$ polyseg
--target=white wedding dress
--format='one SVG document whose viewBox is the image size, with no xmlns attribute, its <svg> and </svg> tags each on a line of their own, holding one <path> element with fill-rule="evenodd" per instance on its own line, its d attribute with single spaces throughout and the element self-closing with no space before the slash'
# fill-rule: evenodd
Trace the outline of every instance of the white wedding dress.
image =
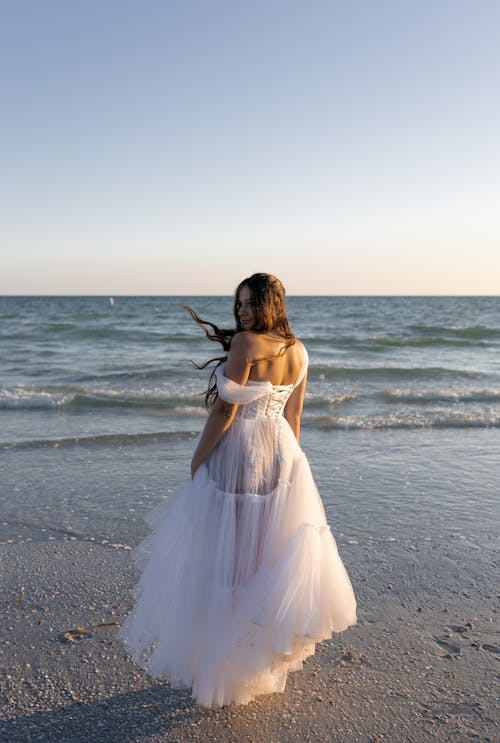
<svg viewBox="0 0 500 743">
<path fill-rule="evenodd" d="M 288 398 L 307 372 L 306 349 L 301 374 L 293 385 L 275 386 L 268 382 L 248 381 L 244 387 L 224 377 L 224 364 L 216 370 L 218 394 L 226 402 L 239 404 L 235 419 L 205 463 L 200 466 L 193 479 L 181 489 L 173 503 L 162 503 L 148 518 L 153 531 L 138 547 L 135 556 L 145 567 L 134 592 L 137 601 L 133 614 L 127 618 L 118 635 L 132 653 L 133 659 L 154 676 L 168 678 L 173 688 L 192 688 L 192 696 L 204 707 L 248 702 L 259 694 L 284 691 L 287 672 L 301 668 L 303 659 L 314 653 L 316 643 L 356 623 L 356 604 L 353 591 L 325 517 L 325 513 L 307 461 L 282 411 Z"/>
</svg>

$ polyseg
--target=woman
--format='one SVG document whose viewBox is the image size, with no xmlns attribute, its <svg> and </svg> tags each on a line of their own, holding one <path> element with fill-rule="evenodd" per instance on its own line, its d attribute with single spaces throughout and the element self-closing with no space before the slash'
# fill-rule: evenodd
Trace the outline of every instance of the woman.
<svg viewBox="0 0 500 743">
<path fill-rule="evenodd" d="M 147 564 L 136 590 L 137 606 L 120 631 L 120 637 L 132 650 L 134 659 L 155 676 L 168 678 L 174 688 L 191 688 L 197 702 L 206 706 L 246 703 L 259 694 L 284 690 L 288 671 L 301 668 L 303 659 L 314 653 L 315 643 L 347 628 L 356 622 L 356 605 L 352 587 L 326 522 L 324 510 L 305 456 L 298 443 L 308 363 L 307 351 L 290 330 L 285 308 L 285 291 L 277 278 L 261 272 L 243 280 L 236 290 L 234 307 L 236 330 L 224 331 L 192 314 L 212 340 L 219 340 L 228 351 L 227 359 L 214 370 L 215 383 L 206 394 L 213 404 L 192 460 L 192 481 L 183 488 L 173 506 L 161 506 L 150 517 L 154 531 L 138 548 L 139 557 L 147 557 Z"/>
</svg>

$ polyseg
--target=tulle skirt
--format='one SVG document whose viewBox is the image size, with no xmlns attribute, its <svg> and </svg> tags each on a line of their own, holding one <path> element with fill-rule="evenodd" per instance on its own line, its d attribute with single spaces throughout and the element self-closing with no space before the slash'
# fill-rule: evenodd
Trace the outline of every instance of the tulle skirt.
<svg viewBox="0 0 500 743">
<path fill-rule="evenodd" d="M 281 432 L 280 456 L 274 457 L 272 468 L 265 471 L 267 487 L 263 487 L 262 464 L 254 452 L 268 452 L 270 446 L 253 448 L 253 464 L 249 463 L 251 436 L 246 421 L 240 421 L 188 484 L 183 487 L 174 500 L 162 503 L 148 518 L 152 531 L 133 554 L 143 572 L 134 592 L 136 607 L 120 630 L 119 638 L 129 647 L 134 660 L 153 676 L 169 679 L 173 688 L 191 688 L 193 697 L 203 706 L 221 706 L 233 703 L 247 703 L 259 694 L 284 691 L 287 672 L 301 668 L 303 660 L 314 652 L 316 643 L 356 623 L 356 604 L 352 588 L 326 520 L 324 510 L 306 459 L 289 428 Z M 252 482 L 260 486 L 260 492 L 243 491 Z M 243 483 L 241 467 L 242 456 L 247 462 Z M 254 435 L 268 436 L 265 427 Z M 229 479 L 233 488 L 226 489 Z"/>
</svg>

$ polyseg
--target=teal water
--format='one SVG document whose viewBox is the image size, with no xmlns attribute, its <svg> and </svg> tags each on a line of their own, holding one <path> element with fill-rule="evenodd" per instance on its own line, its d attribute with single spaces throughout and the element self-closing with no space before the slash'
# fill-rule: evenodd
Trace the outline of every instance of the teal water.
<svg viewBox="0 0 500 743">
<path fill-rule="evenodd" d="M 208 373 L 195 370 L 188 360 L 202 362 L 217 352 L 178 304 L 191 304 L 201 316 L 225 326 L 232 325 L 230 297 L 115 297 L 112 305 L 107 297 L 0 297 L 0 509 L 0 542 L 46 539 L 107 539 L 134 543 L 145 531 L 142 516 L 160 498 L 176 488 L 188 474 L 193 439 L 204 422 L 203 393 Z M 290 297 L 288 303 L 292 328 L 309 349 L 311 364 L 303 420 L 302 444 L 308 455 L 328 513 L 346 539 L 369 534 L 407 534 L 424 522 L 428 531 L 491 535 L 497 527 L 500 471 L 500 297 L 414 298 Z"/>
</svg>

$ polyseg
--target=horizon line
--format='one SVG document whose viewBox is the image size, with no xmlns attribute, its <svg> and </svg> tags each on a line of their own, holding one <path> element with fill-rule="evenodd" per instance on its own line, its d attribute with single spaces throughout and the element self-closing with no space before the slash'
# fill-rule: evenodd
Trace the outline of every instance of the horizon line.
<svg viewBox="0 0 500 743">
<path fill-rule="evenodd" d="M 84 297 L 107 298 L 117 298 L 180 297 L 209 297 L 213 298 L 218 297 L 222 298 L 233 297 L 235 293 L 213 294 L 201 294 L 185 292 L 186 293 L 150 293 L 146 294 L 138 293 L 73 293 L 69 294 L 59 293 L 16 293 L 0 294 L 0 298 L 42 297 L 53 298 L 80 298 Z M 464 298 L 468 297 L 475 298 L 481 297 L 490 298 L 498 298 L 500 294 L 478 293 L 441 294 L 437 293 L 386 293 L 340 294 L 309 293 L 305 294 L 291 293 L 286 293 L 287 298 L 295 297 L 299 298 L 308 297 L 359 298 L 404 298 L 408 297 L 421 298 Z"/>
</svg>

